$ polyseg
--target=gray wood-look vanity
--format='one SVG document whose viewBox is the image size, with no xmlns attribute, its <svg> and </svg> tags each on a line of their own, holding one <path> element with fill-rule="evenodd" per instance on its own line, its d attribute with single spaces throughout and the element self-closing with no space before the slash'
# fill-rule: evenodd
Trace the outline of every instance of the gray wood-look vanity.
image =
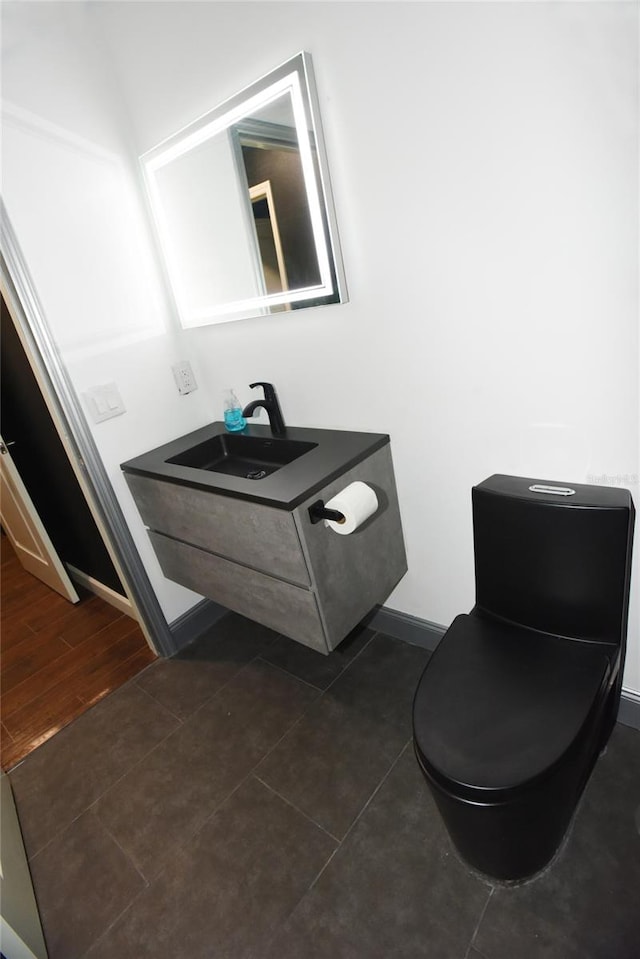
<svg viewBox="0 0 640 959">
<path fill-rule="evenodd" d="M 314 447 L 259 481 L 176 463 L 186 452 L 224 434 L 224 424 L 215 423 L 121 465 L 163 571 L 168 578 L 312 648 L 328 654 L 375 605 L 384 602 L 407 568 L 394 475 L 388 435 L 289 427 L 286 439 Z M 357 479 L 375 490 L 379 503 L 376 513 L 350 535 L 338 535 L 322 521 L 313 523 L 308 508 L 321 499 L 325 503 Z M 270 446 L 276 442 L 267 426 L 249 426 L 246 433 Z"/>
</svg>

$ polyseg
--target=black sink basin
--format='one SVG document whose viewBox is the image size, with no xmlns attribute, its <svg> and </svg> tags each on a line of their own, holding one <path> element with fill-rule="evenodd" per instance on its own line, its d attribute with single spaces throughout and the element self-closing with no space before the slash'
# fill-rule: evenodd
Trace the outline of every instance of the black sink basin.
<svg viewBox="0 0 640 959">
<path fill-rule="evenodd" d="M 219 434 L 165 461 L 169 463 L 256 480 L 266 477 L 315 448 L 317 444 L 298 440 L 249 436 L 241 434 Z"/>
</svg>

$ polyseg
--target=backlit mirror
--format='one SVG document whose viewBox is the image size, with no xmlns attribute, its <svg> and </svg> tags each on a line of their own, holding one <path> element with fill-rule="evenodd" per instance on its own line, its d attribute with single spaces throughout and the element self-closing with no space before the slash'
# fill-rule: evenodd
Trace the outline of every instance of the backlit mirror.
<svg viewBox="0 0 640 959">
<path fill-rule="evenodd" d="M 151 206 L 170 283 L 183 327 L 199 326 L 347 300 L 309 53 L 302 53 L 162 143 L 141 158 Z"/>
</svg>

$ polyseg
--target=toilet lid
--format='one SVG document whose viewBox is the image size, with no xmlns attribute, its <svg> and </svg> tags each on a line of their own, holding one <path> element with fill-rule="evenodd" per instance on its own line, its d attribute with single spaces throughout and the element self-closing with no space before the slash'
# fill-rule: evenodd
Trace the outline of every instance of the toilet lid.
<svg viewBox="0 0 640 959">
<path fill-rule="evenodd" d="M 617 648 L 565 639 L 506 624 L 474 613 L 457 617 L 429 661 L 418 686 L 414 702 L 414 741 L 419 758 L 427 770 L 448 789 L 492 793 L 475 798 L 497 799 L 499 792 L 516 789 L 545 774 L 569 749 L 579 735 L 599 694 L 606 689 L 611 667 L 610 655 L 617 655 Z"/>
</svg>

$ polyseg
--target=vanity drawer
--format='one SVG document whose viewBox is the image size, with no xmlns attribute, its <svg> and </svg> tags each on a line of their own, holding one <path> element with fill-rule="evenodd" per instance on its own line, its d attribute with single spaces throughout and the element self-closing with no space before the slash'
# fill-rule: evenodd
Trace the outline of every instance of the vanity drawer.
<svg viewBox="0 0 640 959">
<path fill-rule="evenodd" d="M 327 653 L 328 649 L 314 594 L 309 590 L 277 579 L 255 570 L 240 566 L 214 554 L 150 531 L 149 535 L 164 574 L 170 579 L 218 602 L 224 606 L 250 618 L 309 647 Z"/>
<path fill-rule="evenodd" d="M 144 522 L 149 528 L 185 542 L 190 543 L 253 568 L 306 587 L 310 586 L 310 578 L 292 513 L 285 511 L 181 485 L 132 474 L 125 474 L 127 482 Z"/>
</svg>

